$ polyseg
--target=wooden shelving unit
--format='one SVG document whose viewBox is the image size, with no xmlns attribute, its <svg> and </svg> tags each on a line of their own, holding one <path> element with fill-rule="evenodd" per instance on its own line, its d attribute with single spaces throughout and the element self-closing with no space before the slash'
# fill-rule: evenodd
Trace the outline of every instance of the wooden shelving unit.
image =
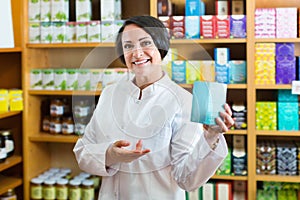
<svg viewBox="0 0 300 200">
<path fill-rule="evenodd" d="M 14 143 L 15 151 L 13 156 L 9 157 L 2 163 L 0 163 L 0 196 L 4 193 L 9 189 L 15 189 L 18 198 L 22 199 L 23 191 L 23 177 L 22 173 L 23 169 L 22 161 L 23 163 L 22 130 L 22 112 L 18 111 L 10 111 L 6 112 L 0 112 L 0 130 L 5 130 L 10 129 L 15 142 Z M 22 89 L 22 69 L 23 41 L 23 28 L 22 23 L 23 11 L 22 13 L 23 1 L 21 0 L 11 0 L 12 15 L 14 38 L 14 48 L 0 48 L 0 69 L 1 73 L 0 78 L 0 89 L 11 89 L 15 88 Z M 0 30 L 1 32 L 6 31 L 4 30 Z"/>
<path fill-rule="evenodd" d="M 23 83 L 25 104 L 23 134 L 24 157 L 23 161 L 24 165 L 24 199 L 29 199 L 29 187 L 30 179 L 51 167 L 68 167 L 75 171 L 75 174 L 79 170 L 76 164 L 72 149 L 79 136 L 73 136 L 51 135 L 40 131 L 41 112 L 40 108 L 42 100 L 50 96 L 97 96 L 101 95 L 101 91 L 46 91 L 30 90 L 29 85 L 29 74 L 31 69 L 40 68 L 59 68 L 63 67 L 78 68 L 85 60 L 96 48 L 97 54 L 101 59 L 97 66 L 105 67 L 109 64 L 117 67 L 119 63 L 115 63 L 114 48 L 114 43 L 85 43 L 63 44 L 28 44 L 28 0 L 21 4 L 23 7 L 22 21 L 25 30 L 23 34 L 25 43 L 23 50 L 21 44 L 17 47 L 13 49 L 0 49 L 0 53 L 5 53 L 9 52 L 18 53 L 22 52 L 23 71 L 22 76 Z M 179 52 L 187 52 L 184 56 L 188 59 L 198 59 L 196 52 L 198 49 L 190 48 L 195 46 L 207 50 L 207 55 L 213 58 L 212 52 L 213 48 L 225 46 L 230 48 L 231 52 L 235 59 L 240 59 L 247 60 L 247 84 L 228 84 L 228 90 L 233 96 L 229 97 L 230 101 L 236 98 L 247 101 L 247 117 L 248 119 L 247 130 L 231 130 L 225 135 L 244 135 L 247 139 L 247 144 L 248 172 L 247 176 L 213 176 L 212 179 L 231 180 L 241 180 L 247 182 L 248 192 L 248 200 L 256 199 L 257 181 L 264 181 L 300 182 L 299 176 L 262 176 L 256 174 L 256 145 L 257 137 L 266 137 L 271 139 L 278 136 L 283 137 L 296 137 L 300 136 L 300 132 L 264 131 L 257 131 L 255 127 L 255 104 L 257 100 L 257 91 L 262 90 L 270 90 L 275 92 L 279 89 L 291 89 L 291 85 L 255 85 L 255 43 L 262 42 L 289 42 L 300 43 L 300 38 L 290 39 L 256 39 L 254 36 L 254 12 L 256 8 L 265 7 L 298 7 L 299 2 L 292 0 L 277 0 L 273 1 L 265 0 L 245 0 L 247 19 L 247 39 L 209 39 L 187 40 L 171 40 L 171 47 L 177 47 Z M 140 0 L 137 6 L 136 1 L 131 0 L 121 1 L 125 7 L 127 16 L 146 14 L 157 16 L 157 0 Z M 179 6 L 181 10 L 185 3 L 185 0 L 172 0 L 173 3 Z M 188 89 L 192 89 L 192 85 L 184 84 L 180 86 Z M 214 0 L 209 0 L 208 4 L 214 4 Z M 6 113 L 1 116 L 18 114 Z M 300 46 L 296 45 L 298 53 L 300 50 Z M 1 182 L 0 183 L 0 195 L 2 191 Z M 129 9 L 138 6 L 140 9 Z M 213 13 L 209 9 L 208 12 Z M 17 181 L 15 183 L 21 183 Z"/>
</svg>

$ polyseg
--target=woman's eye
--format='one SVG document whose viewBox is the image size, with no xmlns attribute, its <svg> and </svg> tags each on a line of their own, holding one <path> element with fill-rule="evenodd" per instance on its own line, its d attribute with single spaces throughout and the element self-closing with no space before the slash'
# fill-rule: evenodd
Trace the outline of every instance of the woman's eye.
<svg viewBox="0 0 300 200">
<path fill-rule="evenodd" d="M 133 48 L 133 45 L 131 44 L 126 44 L 122 47 L 125 49 L 129 49 Z"/>
<path fill-rule="evenodd" d="M 141 42 L 141 46 L 144 47 L 149 46 L 153 43 L 152 42 L 147 40 L 148 41 L 145 41 Z"/>
</svg>

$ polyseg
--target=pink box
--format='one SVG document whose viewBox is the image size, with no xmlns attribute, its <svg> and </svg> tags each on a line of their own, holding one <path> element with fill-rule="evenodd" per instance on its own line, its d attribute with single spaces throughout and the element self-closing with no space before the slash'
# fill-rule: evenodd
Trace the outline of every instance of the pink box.
<svg viewBox="0 0 300 200">
<path fill-rule="evenodd" d="M 227 15 L 219 15 L 214 17 L 217 19 L 215 20 L 216 26 L 215 25 L 216 29 L 216 38 L 229 38 L 230 36 L 230 17 Z"/>
<path fill-rule="evenodd" d="M 171 30 L 172 38 L 175 39 L 181 39 L 185 37 L 185 17 L 183 16 L 172 16 L 171 19 Z"/>
<path fill-rule="evenodd" d="M 276 8 L 276 37 L 279 38 L 297 38 L 297 8 Z"/>
<path fill-rule="evenodd" d="M 258 38 L 276 38 L 276 12 L 275 8 L 257 8 L 255 11 L 255 37 Z"/>
<path fill-rule="evenodd" d="M 215 23 L 216 17 L 212 15 L 203 15 L 205 16 L 200 16 L 200 26 L 201 38 L 215 38 Z"/>
</svg>

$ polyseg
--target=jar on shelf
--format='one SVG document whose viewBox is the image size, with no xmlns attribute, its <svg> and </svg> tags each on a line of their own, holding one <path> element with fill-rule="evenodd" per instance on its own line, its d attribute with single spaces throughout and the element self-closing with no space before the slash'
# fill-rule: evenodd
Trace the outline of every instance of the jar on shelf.
<svg viewBox="0 0 300 200">
<path fill-rule="evenodd" d="M 17 195 L 15 193 L 14 189 L 7 189 L 9 190 L 0 196 L 0 200 L 17 200 Z"/>
<path fill-rule="evenodd" d="M 57 134 L 61 133 L 62 129 L 62 125 L 61 118 L 59 117 L 52 117 L 50 121 L 50 133 L 53 134 Z"/>
<path fill-rule="evenodd" d="M 75 134 L 74 133 L 74 122 L 72 117 L 70 116 L 66 116 L 68 117 L 63 117 L 62 126 L 62 134 L 67 135 Z"/>
<path fill-rule="evenodd" d="M 59 200 L 67 200 L 68 198 L 68 180 L 63 178 L 56 180 L 56 199 Z"/>
<path fill-rule="evenodd" d="M 52 179 L 48 179 L 44 181 L 43 188 L 43 199 L 46 200 L 55 200 L 56 196 L 56 192 L 55 185 L 56 181 Z"/>
<path fill-rule="evenodd" d="M 51 119 L 49 115 L 45 115 L 43 118 L 42 125 L 42 131 L 47 132 L 51 131 L 50 130 L 50 119 Z"/>
<path fill-rule="evenodd" d="M 7 157 L 7 155 L 5 143 L 5 139 L 1 134 L 0 137 L 0 163 L 5 162 L 5 161 Z"/>
<path fill-rule="evenodd" d="M 64 105 L 63 101 L 57 98 L 53 99 L 52 98 L 50 105 L 50 113 L 51 117 L 61 117 L 64 113 Z"/>
<path fill-rule="evenodd" d="M 43 199 L 43 187 L 42 185 L 44 180 L 41 178 L 33 178 L 32 180 L 31 178 L 30 185 L 30 198 L 34 200 L 38 200 Z"/>
<path fill-rule="evenodd" d="M 76 101 L 74 104 L 74 116 L 77 118 L 82 118 L 87 117 L 90 113 L 90 108 L 89 101 L 87 100 L 79 100 L 81 101 Z"/>
<path fill-rule="evenodd" d="M 7 157 L 11 157 L 14 153 L 15 149 L 13 136 L 11 130 L 4 130 L 0 132 L 1 135 L 3 136 L 5 144 L 6 154 L 7 152 Z"/>
<path fill-rule="evenodd" d="M 81 181 L 76 179 L 73 179 L 69 181 L 69 200 L 80 200 L 81 198 L 81 191 L 80 184 L 81 186 Z"/>
<path fill-rule="evenodd" d="M 75 134 L 81 136 L 79 135 L 83 135 L 86 127 L 86 120 L 84 118 L 80 118 L 76 120 L 75 123 L 75 130 L 74 132 Z"/>
<path fill-rule="evenodd" d="M 93 180 L 92 180 L 87 179 L 82 182 L 81 191 L 82 189 L 81 193 L 82 195 L 81 199 L 84 200 L 94 200 L 95 194 L 94 188 L 94 184 Z"/>
</svg>

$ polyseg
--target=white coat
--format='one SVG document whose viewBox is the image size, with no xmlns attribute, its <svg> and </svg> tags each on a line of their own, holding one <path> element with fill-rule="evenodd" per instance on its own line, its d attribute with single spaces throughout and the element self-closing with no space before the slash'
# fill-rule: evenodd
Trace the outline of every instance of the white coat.
<svg viewBox="0 0 300 200">
<path fill-rule="evenodd" d="M 204 138 L 202 124 L 190 122 L 192 95 L 172 81 L 166 74 L 162 79 L 143 89 L 141 99 L 138 99 L 141 90 L 130 80 L 124 81 L 108 86 L 103 90 L 96 108 L 82 138 L 78 140 L 73 150 L 80 168 L 89 173 L 102 176 L 102 183 L 98 200 L 185 200 L 185 190 L 190 191 L 198 188 L 208 181 L 226 156 L 228 150 L 224 136 L 220 135 L 220 141 L 216 149 L 212 150 Z M 128 148 L 134 149 L 136 143 L 141 138 L 143 143 L 143 148 L 149 148 L 151 152 L 130 163 L 118 163 L 106 169 L 105 162 L 106 149 L 116 140 L 128 140 L 131 144 Z"/>
</svg>

